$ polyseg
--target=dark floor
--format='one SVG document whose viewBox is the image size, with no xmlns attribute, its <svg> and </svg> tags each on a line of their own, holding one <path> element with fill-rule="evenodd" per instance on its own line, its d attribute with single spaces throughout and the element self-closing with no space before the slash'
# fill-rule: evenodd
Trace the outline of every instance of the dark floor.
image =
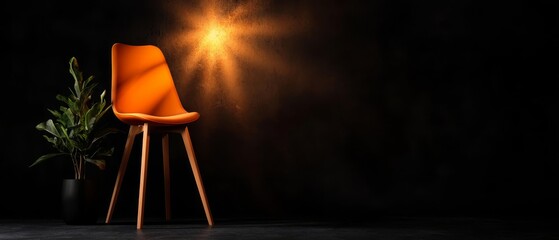
<svg viewBox="0 0 559 240">
<path fill-rule="evenodd" d="M 146 221 L 142 230 L 136 230 L 135 222 L 131 221 L 114 222 L 109 225 L 104 224 L 88 225 L 66 225 L 62 220 L 0 220 L 0 239 L 143 239 L 147 240 L 158 239 L 241 239 L 245 240 L 278 239 L 302 239 L 306 240 L 321 239 L 380 239 L 384 240 L 413 239 L 436 239 L 455 240 L 470 239 L 474 240 L 495 239 L 515 240 L 526 239 L 532 240 L 543 239 L 559 239 L 559 219 L 515 218 L 507 218 L 421 217 L 389 217 L 367 222 L 352 223 L 348 221 L 340 221 L 322 220 L 318 221 L 298 220 L 222 220 L 216 219 L 216 224 L 210 228 L 202 221 L 174 221 L 170 223 L 159 223 Z"/>
</svg>

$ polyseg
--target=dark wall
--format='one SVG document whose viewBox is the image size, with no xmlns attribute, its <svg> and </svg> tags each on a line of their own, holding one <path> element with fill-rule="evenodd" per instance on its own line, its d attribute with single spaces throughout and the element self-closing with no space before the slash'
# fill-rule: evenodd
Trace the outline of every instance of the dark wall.
<svg viewBox="0 0 559 240">
<path fill-rule="evenodd" d="M 509 1 L 501 3 L 482 1 L 225 1 L 215 5 L 226 15 L 239 8 L 247 10 L 236 23 L 259 30 L 240 39 L 253 54 L 244 55 L 240 48 L 232 48 L 236 74 L 232 77 L 223 74 L 203 75 L 210 68 L 204 63 L 189 65 L 196 48 L 180 41 L 181 36 L 197 30 L 184 19 L 203 14 L 199 2 L 173 1 L 120 1 L 52 2 L 17 3 L 12 11 L 10 55 L 11 65 L 10 79 L 4 79 L 4 111 L 1 127 L 4 138 L 0 161 L 0 217 L 58 217 L 60 212 L 59 194 L 61 179 L 72 176 L 70 162 L 54 160 L 32 168 L 26 167 L 40 155 L 51 150 L 34 126 L 50 117 L 46 109 L 57 107 L 54 95 L 66 92 L 72 81 L 67 69 L 70 56 L 76 56 L 85 74 L 93 74 L 105 89 L 110 89 L 110 47 L 115 42 L 160 45 L 167 57 L 185 107 L 202 115 L 190 128 L 192 138 L 213 213 L 215 218 L 280 217 L 369 217 L 375 214 L 466 214 L 499 215 L 520 214 L 541 215 L 558 213 L 559 194 L 556 190 L 559 183 L 557 73 L 557 5 L 549 1 Z M 172 183 L 174 214 L 180 217 L 204 217 L 180 137 L 172 138 Z M 152 140 L 146 215 L 157 217 L 164 213 L 159 141 Z M 136 215 L 139 149 L 135 147 L 114 217 L 132 217 Z M 118 154 L 108 161 L 107 171 L 92 173 L 104 187 L 101 206 L 106 211 L 126 135 L 122 134 L 111 139 Z M 109 124 L 127 131 L 127 127 L 110 115 Z"/>
</svg>

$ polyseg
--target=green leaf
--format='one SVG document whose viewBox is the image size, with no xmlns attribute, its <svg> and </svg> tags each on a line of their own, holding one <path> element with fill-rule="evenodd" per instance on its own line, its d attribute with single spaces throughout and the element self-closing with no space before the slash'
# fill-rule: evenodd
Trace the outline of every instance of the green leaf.
<svg viewBox="0 0 559 240">
<path fill-rule="evenodd" d="M 86 161 L 86 162 L 91 163 L 97 166 L 99 169 L 104 170 L 106 168 L 106 164 L 105 160 L 99 159 L 91 159 L 87 158 Z"/>
<path fill-rule="evenodd" d="M 53 119 L 48 119 L 46 122 L 40 123 L 37 125 L 36 124 L 36 129 L 45 131 L 53 135 L 53 136 L 60 137 L 61 135 L 54 124 L 55 123 L 51 120 Z"/>
<path fill-rule="evenodd" d="M 46 154 L 39 157 L 34 163 L 29 166 L 30 167 L 34 166 L 44 161 L 55 157 L 65 155 L 69 155 L 66 153 L 53 153 L 49 154 Z"/>
</svg>

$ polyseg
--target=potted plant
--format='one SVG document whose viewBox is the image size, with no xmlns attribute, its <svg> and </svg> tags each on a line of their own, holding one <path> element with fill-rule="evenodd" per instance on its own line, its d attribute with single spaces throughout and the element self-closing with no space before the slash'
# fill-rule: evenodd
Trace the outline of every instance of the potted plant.
<svg viewBox="0 0 559 240">
<path fill-rule="evenodd" d="M 35 129 L 46 132 L 43 136 L 52 146 L 54 151 L 43 155 L 36 159 L 30 166 L 31 167 L 50 159 L 69 159 L 73 167 L 74 178 L 62 180 L 62 203 L 64 220 L 68 224 L 91 224 L 97 222 L 97 184 L 92 179 L 86 178 L 87 167 L 90 165 L 102 170 L 105 168 L 105 159 L 112 156 L 114 148 L 107 145 L 107 137 L 118 130 L 114 128 L 102 128 L 99 124 L 111 106 L 105 99 L 106 90 L 103 90 L 98 98 L 93 97 L 98 83 L 94 82 L 94 75 L 84 78 L 75 57 L 71 57 L 69 71 L 73 78 L 73 88 L 69 88 L 70 92 L 67 96 L 58 94 L 55 98 L 62 103 L 57 110 L 48 109 L 53 118 L 37 124 Z"/>
</svg>

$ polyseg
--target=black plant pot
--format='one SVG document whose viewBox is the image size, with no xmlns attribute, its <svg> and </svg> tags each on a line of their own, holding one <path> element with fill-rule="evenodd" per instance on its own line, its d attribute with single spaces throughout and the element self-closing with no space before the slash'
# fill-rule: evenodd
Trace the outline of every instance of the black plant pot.
<svg viewBox="0 0 559 240">
<path fill-rule="evenodd" d="M 62 199 L 63 217 L 66 224 L 75 225 L 82 225 L 93 224 L 97 223 L 98 213 L 97 205 L 98 201 L 98 187 L 95 181 L 89 180 L 68 179 L 64 179 L 62 186 Z"/>
</svg>

